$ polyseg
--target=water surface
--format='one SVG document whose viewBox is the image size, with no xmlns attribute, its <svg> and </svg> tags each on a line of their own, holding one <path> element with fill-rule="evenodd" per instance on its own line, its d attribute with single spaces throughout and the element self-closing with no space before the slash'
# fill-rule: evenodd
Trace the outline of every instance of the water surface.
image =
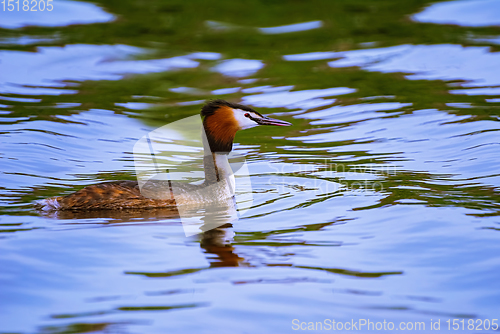
<svg viewBox="0 0 500 334">
<path fill-rule="evenodd" d="M 497 1 L 385 1 L 348 0 L 279 3 L 192 2 L 53 2 L 58 11 L 34 14 L 0 12 L 0 333 L 295 333 L 293 322 L 358 321 L 405 323 L 423 322 L 428 333 L 431 322 L 440 321 L 442 332 L 449 332 L 447 321 L 481 322 L 498 318 L 500 257 L 499 235 L 500 69 L 498 5 Z M 235 152 L 245 155 L 251 175 L 253 206 L 233 224 L 186 239 L 180 218 L 167 212 L 71 215 L 42 215 L 32 209 L 34 200 L 64 194 L 101 181 L 135 179 L 133 147 L 139 138 L 160 126 L 198 113 L 205 100 L 219 98 L 250 105 L 262 113 L 294 123 L 290 128 L 254 128 L 237 134 Z"/>
</svg>

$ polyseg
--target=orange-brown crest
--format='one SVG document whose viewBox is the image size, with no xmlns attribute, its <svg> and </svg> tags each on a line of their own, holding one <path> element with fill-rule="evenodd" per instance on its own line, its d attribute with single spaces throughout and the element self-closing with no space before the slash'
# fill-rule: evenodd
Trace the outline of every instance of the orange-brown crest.
<svg viewBox="0 0 500 334">
<path fill-rule="evenodd" d="M 239 125 L 234 116 L 232 108 L 228 106 L 222 105 L 216 109 L 216 111 L 205 120 L 205 129 L 207 132 L 207 136 L 212 136 L 216 142 L 225 143 L 232 143 L 234 139 L 236 132 L 240 129 Z"/>
</svg>

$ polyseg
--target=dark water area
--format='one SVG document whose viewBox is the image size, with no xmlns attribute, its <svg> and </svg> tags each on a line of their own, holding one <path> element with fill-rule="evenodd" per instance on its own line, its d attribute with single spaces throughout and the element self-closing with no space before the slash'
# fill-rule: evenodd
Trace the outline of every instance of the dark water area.
<svg viewBox="0 0 500 334">
<path fill-rule="evenodd" d="M 0 3 L 0 333 L 293 333 L 308 329 L 330 331 L 331 322 L 357 324 L 357 328 L 335 327 L 343 332 L 497 332 L 500 325 L 500 167 L 500 2 L 496 0 L 464 0 L 433 3 L 425 0 L 253 1 L 102 1 L 96 2 L 52 1 L 53 10 L 25 11 Z M 251 181 L 252 204 L 236 222 L 186 238 L 181 218 L 172 211 L 42 214 L 33 209 L 33 203 L 44 198 L 72 193 L 84 186 L 104 181 L 136 179 L 133 147 L 140 138 L 159 127 L 198 114 L 205 100 L 219 98 L 246 104 L 267 115 L 294 123 L 292 127 L 254 128 L 237 133 L 233 151 L 245 157 Z"/>
</svg>

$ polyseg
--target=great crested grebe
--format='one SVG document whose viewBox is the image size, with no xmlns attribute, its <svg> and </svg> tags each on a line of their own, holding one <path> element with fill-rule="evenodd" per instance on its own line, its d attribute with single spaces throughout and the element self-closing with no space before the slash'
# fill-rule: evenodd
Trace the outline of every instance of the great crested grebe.
<svg viewBox="0 0 500 334">
<path fill-rule="evenodd" d="M 231 151 L 236 131 L 263 125 L 288 126 L 292 123 L 263 116 L 250 107 L 221 100 L 213 100 L 204 105 L 201 110 L 203 121 L 204 164 L 205 180 L 201 185 L 172 182 L 164 180 L 152 180 L 140 187 L 137 181 L 117 181 L 101 183 L 89 186 L 69 195 L 44 199 L 35 204 L 36 208 L 45 211 L 74 211 L 140 209 L 149 209 L 173 207 L 185 204 L 206 203 L 229 198 L 234 195 L 235 180 L 227 156 Z"/>
</svg>

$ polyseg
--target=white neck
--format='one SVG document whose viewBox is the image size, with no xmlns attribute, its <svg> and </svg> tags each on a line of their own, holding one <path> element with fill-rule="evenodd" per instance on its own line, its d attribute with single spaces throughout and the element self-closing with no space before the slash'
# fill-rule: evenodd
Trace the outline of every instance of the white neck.
<svg viewBox="0 0 500 334">
<path fill-rule="evenodd" d="M 229 163 L 227 154 L 214 153 L 212 154 L 204 156 L 205 182 L 209 184 L 219 183 L 225 183 L 229 188 L 230 193 L 234 195 L 235 185 L 235 179 L 232 168 Z"/>
</svg>

